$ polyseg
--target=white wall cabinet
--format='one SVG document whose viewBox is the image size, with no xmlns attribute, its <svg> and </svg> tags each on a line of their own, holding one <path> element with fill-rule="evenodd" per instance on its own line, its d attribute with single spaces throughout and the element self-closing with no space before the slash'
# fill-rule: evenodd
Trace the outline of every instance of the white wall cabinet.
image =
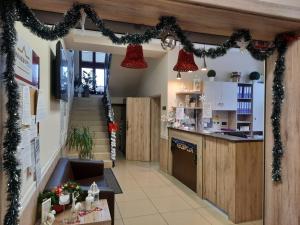
<svg viewBox="0 0 300 225">
<path fill-rule="evenodd" d="M 264 90 L 264 83 L 254 83 L 253 86 L 253 131 L 264 131 L 264 101 L 265 97 Z"/>
<path fill-rule="evenodd" d="M 204 94 L 206 98 L 206 102 L 211 104 L 212 108 L 212 110 L 235 111 L 236 111 L 237 107 L 237 83 L 231 82 L 204 82 Z"/>
</svg>

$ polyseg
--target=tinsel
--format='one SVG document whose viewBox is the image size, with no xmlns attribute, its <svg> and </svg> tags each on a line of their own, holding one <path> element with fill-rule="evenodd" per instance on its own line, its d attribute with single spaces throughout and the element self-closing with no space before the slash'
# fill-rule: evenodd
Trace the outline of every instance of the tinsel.
<svg viewBox="0 0 300 225">
<path fill-rule="evenodd" d="M 281 106 L 284 99 L 284 89 L 283 82 L 285 67 L 285 55 L 288 45 L 288 41 L 287 37 L 293 36 L 293 34 L 283 34 L 277 36 L 275 40 L 275 44 L 277 48 L 277 52 L 278 52 L 274 74 L 272 90 L 273 92 L 273 105 L 271 118 L 272 122 L 272 128 L 274 143 L 272 153 L 273 157 L 272 168 L 272 177 L 273 181 L 278 182 L 282 181 L 281 166 L 281 161 L 283 154 L 283 146 L 281 138 Z"/>
<path fill-rule="evenodd" d="M 18 124 L 19 118 L 18 110 L 19 106 L 19 97 L 18 86 L 15 80 L 14 66 L 15 60 L 15 54 L 14 50 L 16 39 L 16 31 L 14 25 L 16 17 L 16 13 L 14 1 L 2 1 L 1 5 L 1 19 L 3 23 L 2 26 L 3 32 L 2 37 L 1 54 L 6 55 L 6 68 L 3 74 L 3 78 L 7 95 L 7 99 L 6 108 L 8 117 L 5 125 L 6 131 L 4 138 L 3 146 L 4 150 L 3 155 L 3 168 L 8 177 L 7 186 L 7 200 L 9 203 L 4 219 L 4 225 L 18 225 L 18 217 L 20 204 L 19 199 L 20 199 L 21 181 L 21 172 L 18 161 L 16 158 L 17 148 L 20 141 L 19 126 Z"/>
<path fill-rule="evenodd" d="M 177 23 L 175 17 L 161 17 L 159 22 L 155 27 L 147 29 L 143 34 L 126 34 L 119 37 L 111 30 L 105 27 L 104 22 L 99 18 L 94 10 L 88 4 L 74 4 L 72 8 L 65 13 L 63 21 L 51 26 L 47 26 L 40 22 L 22 0 L 1 0 L 1 19 L 3 23 L 3 29 L 1 51 L 6 57 L 6 69 L 3 75 L 8 99 L 6 106 L 8 117 L 6 123 L 6 132 L 4 142 L 3 167 L 8 176 L 7 197 L 9 203 L 6 215 L 5 214 L 4 225 L 18 225 L 19 202 L 21 182 L 20 175 L 21 172 L 16 157 L 17 147 L 20 141 L 19 127 L 18 124 L 19 117 L 18 113 L 19 101 L 18 86 L 14 77 L 14 69 L 15 55 L 14 50 L 16 39 L 16 31 L 14 27 L 14 22 L 18 20 L 33 33 L 46 40 L 55 40 L 63 37 L 68 34 L 70 30 L 76 26 L 81 19 L 81 10 L 83 10 L 87 16 L 97 27 L 100 32 L 111 40 L 115 44 L 141 44 L 149 42 L 152 38 L 157 38 L 166 28 L 176 35 L 186 51 L 192 52 L 198 57 L 205 57 L 216 58 L 225 55 L 229 49 L 236 46 L 236 42 L 242 39 L 249 42 L 247 49 L 254 58 L 258 60 L 264 60 L 271 55 L 277 49 L 278 53 L 278 57 L 274 73 L 273 88 L 273 106 L 272 119 L 274 143 L 273 152 L 273 166 L 272 177 L 275 182 L 281 181 L 281 160 L 283 153 L 283 145 L 281 139 L 280 127 L 281 105 L 284 97 L 283 78 L 285 67 L 285 60 L 284 56 L 290 39 L 287 39 L 285 35 L 280 35 L 275 39 L 274 44 L 262 51 L 256 47 L 248 30 L 239 30 L 233 33 L 230 38 L 221 45 L 216 48 L 211 48 L 207 50 L 200 48 L 195 48 L 194 44 L 190 41 Z"/>
</svg>

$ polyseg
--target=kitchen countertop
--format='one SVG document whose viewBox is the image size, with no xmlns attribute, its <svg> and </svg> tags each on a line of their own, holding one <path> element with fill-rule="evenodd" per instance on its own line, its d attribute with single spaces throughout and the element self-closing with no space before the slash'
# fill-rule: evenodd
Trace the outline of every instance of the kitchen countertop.
<svg viewBox="0 0 300 225">
<path fill-rule="evenodd" d="M 263 136 L 257 136 L 244 138 L 225 134 L 227 132 L 223 132 L 219 133 L 220 132 L 214 133 L 210 133 L 202 131 L 195 131 L 187 130 L 179 128 L 169 127 L 169 129 L 181 131 L 189 133 L 203 135 L 203 136 L 207 136 L 211 137 L 218 138 L 232 142 L 249 142 L 262 141 L 264 140 Z"/>
</svg>

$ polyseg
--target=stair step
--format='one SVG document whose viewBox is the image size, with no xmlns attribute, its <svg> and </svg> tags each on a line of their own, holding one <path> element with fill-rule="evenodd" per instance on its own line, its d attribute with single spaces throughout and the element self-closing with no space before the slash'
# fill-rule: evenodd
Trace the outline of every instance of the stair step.
<svg viewBox="0 0 300 225">
<path fill-rule="evenodd" d="M 86 121 L 103 121 L 104 119 L 104 117 L 99 115 L 71 115 L 71 121 L 79 121 L 77 120 Z"/>
<path fill-rule="evenodd" d="M 89 130 L 93 132 L 107 132 L 108 130 L 108 129 L 106 125 L 100 126 L 101 125 L 97 126 L 89 126 Z"/>
<path fill-rule="evenodd" d="M 104 168 L 112 168 L 113 164 L 112 165 L 112 160 L 103 160 L 104 162 Z"/>
<path fill-rule="evenodd" d="M 94 144 L 97 145 L 109 145 L 109 139 L 107 138 L 101 138 L 103 139 L 99 138 L 97 139 L 93 139 Z"/>
<path fill-rule="evenodd" d="M 99 152 L 101 153 L 97 152 L 99 153 L 93 153 L 93 159 L 96 160 L 110 160 L 110 152 Z M 78 152 L 65 152 L 64 155 L 65 156 L 73 158 L 78 158 L 79 156 L 78 157 Z"/>
<path fill-rule="evenodd" d="M 98 126 L 107 126 L 107 121 L 105 120 L 100 120 L 102 121 L 96 120 L 85 121 L 79 120 L 71 120 L 70 123 L 70 127 L 81 127 Z"/>
<path fill-rule="evenodd" d="M 93 132 L 93 139 L 99 139 L 108 138 L 108 132 L 101 132 L 95 131 L 97 132 Z"/>
<path fill-rule="evenodd" d="M 108 145 L 95 144 L 92 150 L 93 153 L 109 153 L 110 151 L 110 146 Z M 75 149 L 68 149 L 68 148 L 65 150 L 66 154 L 78 155 L 78 151 Z"/>
</svg>

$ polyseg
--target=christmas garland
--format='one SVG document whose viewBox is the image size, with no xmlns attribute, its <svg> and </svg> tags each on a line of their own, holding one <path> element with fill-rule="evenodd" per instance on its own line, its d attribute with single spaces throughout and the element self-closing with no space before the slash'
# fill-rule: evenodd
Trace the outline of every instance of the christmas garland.
<svg viewBox="0 0 300 225">
<path fill-rule="evenodd" d="M 7 198 L 9 205 L 4 220 L 4 225 L 18 225 L 19 204 L 21 181 L 21 173 L 18 162 L 15 155 L 17 151 L 17 147 L 20 141 L 19 126 L 18 127 L 19 116 L 18 112 L 19 102 L 18 86 L 15 80 L 14 68 L 15 56 L 14 50 L 16 39 L 16 31 L 14 25 L 15 21 L 18 20 L 33 33 L 46 40 L 55 40 L 63 37 L 68 34 L 71 29 L 75 27 L 82 17 L 82 11 L 95 24 L 100 32 L 111 40 L 115 44 L 140 44 L 149 42 L 152 38 L 158 38 L 161 33 L 166 29 L 174 33 L 182 44 L 185 50 L 193 53 L 198 57 L 205 57 L 215 58 L 225 55 L 229 49 L 236 46 L 237 42 L 243 40 L 249 43 L 246 48 L 254 58 L 258 60 L 264 60 L 269 56 L 277 49 L 278 55 L 276 66 L 274 73 L 273 88 L 273 102 L 272 121 L 274 142 L 273 153 L 273 164 L 272 177 L 275 182 L 281 181 L 281 159 L 283 155 L 283 148 L 281 138 L 280 127 L 281 105 L 284 97 L 283 78 L 285 67 L 285 60 L 284 56 L 288 45 L 294 38 L 294 34 L 285 34 L 277 36 L 273 46 L 265 48 L 263 51 L 256 48 L 248 30 L 241 30 L 234 32 L 230 38 L 220 46 L 216 48 L 211 48 L 207 50 L 195 48 L 193 44 L 187 37 L 177 23 L 175 17 L 161 17 L 159 22 L 155 27 L 147 29 L 143 34 L 127 34 L 119 37 L 111 30 L 105 27 L 103 21 L 99 18 L 94 10 L 88 4 L 75 4 L 64 16 L 63 21 L 58 23 L 53 26 L 47 26 L 40 22 L 22 0 L 2 0 L 0 7 L 3 26 L 1 53 L 6 56 L 6 69 L 3 75 L 8 99 L 6 104 L 6 108 L 8 116 L 6 123 L 6 133 L 4 139 L 3 167 L 8 177 Z"/>
</svg>

